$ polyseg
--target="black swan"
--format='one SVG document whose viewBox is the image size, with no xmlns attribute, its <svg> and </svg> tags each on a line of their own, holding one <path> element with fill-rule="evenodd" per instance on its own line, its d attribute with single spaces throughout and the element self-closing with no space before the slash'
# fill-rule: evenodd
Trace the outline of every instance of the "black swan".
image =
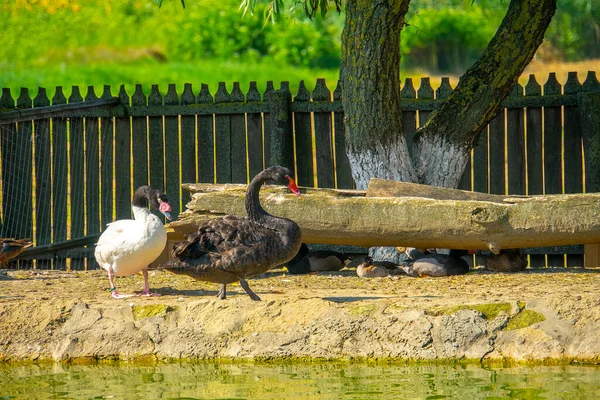
<svg viewBox="0 0 600 400">
<path fill-rule="evenodd" d="M 4 266 L 12 259 L 16 257 L 29 247 L 33 245 L 29 238 L 24 239 L 4 238 L 0 238 L 0 242 L 2 243 L 2 250 L 0 254 L 0 266 Z"/>
<path fill-rule="evenodd" d="M 452 249 L 449 254 L 439 254 L 424 252 L 414 248 L 407 248 L 406 251 L 410 259 L 403 268 L 409 276 L 418 277 L 422 277 L 426 276 L 433 277 L 460 275 L 466 274 L 469 270 L 469 264 L 461 257 L 470 253 L 468 250 L 458 250 Z"/>
<path fill-rule="evenodd" d="M 522 253 L 520 249 L 508 249 L 504 250 L 501 250 L 499 254 L 491 254 L 485 256 L 485 269 L 500 272 L 517 272 L 522 271 L 527 268 L 528 264 L 526 255 Z"/>
<path fill-rule="evenodd" d="M 302 243 L 300 249 L 294 258 L 285 265 L 290 274 L 304 274 L 325 271 L 338 271 L 345 267 L 351 260 L 352 258 L 343 253 L 331 250 L 316 250 L 310 251 L 308 247 L 305 243 Z"/>
<path fill-rule="evenodd" d="M 249 288 L 246 278 L 261 274 L 290 260 L 299 250 L 301 243 L 301 230 L 296 223 L 288 219 L 270 215 L 260 206 L 259 193 L 262 184 L 268 181 L 286 185 L 295 195 L 301 195 L 292 177 L 292 173 L 288 168 L 273 166 L 257 174 L 248 187 L 245 200 L 245 204 L 248 217 L 230 215 L 209 220 L 202 224 L 196 232 L 187 235 L 185 241 L 174 244 L 171 254 L 174 259 L 160 267 L 176 273 L 187 275 L 199 280 L 222 284 L 217 296 L 221 299 L 226 299 L 226 285 L 238 281 L 251 299 L 257 301 L 261 299 Z"/>
<path fill-rule="evenodd" d="M 398 265 L 392 262 L 386 261 L 374 261 L 371 256 L 367 256 L 361 264 L 357 267 L 356 272 L 359 277 L 365 278 L 384 277 L 394 275 L 404 275 L 405 273 L 403 269 Z"/>
<path fill-rule="evenodd" d="M 114 276 L 127 276 L 142 271 L 144 279 L 144 290 L 141 295 L 150 296 L 155 294 L 150 292 L 149 288 L 147 267 L 161 254 L 165 247 L 167 240 L 167 236 L 162 220 L 148 209 L 148 203 L 151 209 L 160 211 L 166 218 L 171 219 L 171 207 L 166 196 L 159 191 L 147 186 L 142 186 L 136 190 L 132 200 L 132 209 L 135 219 L 118 220 L 109 224 L 98 240 L 95 250 L 95 258 L 99 265 L 108 272 L 111 293 L 113 298 L 126 298 L 134 295 L 122 295 L 117 292 L 114 282 Z"/>
</svg>

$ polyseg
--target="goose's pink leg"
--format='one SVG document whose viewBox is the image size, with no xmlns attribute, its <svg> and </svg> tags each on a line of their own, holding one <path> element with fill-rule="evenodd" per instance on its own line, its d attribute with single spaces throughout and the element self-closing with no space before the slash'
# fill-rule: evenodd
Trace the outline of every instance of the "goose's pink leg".
<svg viewBox="0 0 600 400">
<path fill-rule="evenodd" d="M 222 284 L 221 288 L 218 293 L 217 296 L 220 300 L 224 300 L 226 297 L 226 284 Z"/>
<path fill-rule="evenodd" d="M 143 269 L 142 272 L 144 279 L 144 291 L 139 295 L 142 296 L 160 296 L 160 294 L 158 293 L 154 293 L 150 292 L 149 284 L 148 279 L 148 273 L 147 269 Z"/>
<path fill-rule="evenodd" d="M 114 283 L 114 272 L 111 267 L 108 271 L 108 276 L 110 284 L 110 289 L 111 294 L 114 299 L 118 299 L 131 297 L 134 295 L 123 295 L 118 293 L 116 289 L 116 287 Z"/>
</svg>

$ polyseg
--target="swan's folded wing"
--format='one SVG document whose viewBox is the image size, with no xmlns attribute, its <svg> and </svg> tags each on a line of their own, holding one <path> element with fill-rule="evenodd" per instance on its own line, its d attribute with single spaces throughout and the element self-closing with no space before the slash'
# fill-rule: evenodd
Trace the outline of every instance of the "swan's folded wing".
<svg viewBox="0 0 600 400">
<path fill-rule="evenodd" d="M 172 250 L 173 257 L 183 260 L 194 258 L 198 259 L 206 254 L 210 254 L 213 261 L 220 269 L 231 272 L 235 272 L 244 265 L 253 264 L 260 264 L 266 252 L 265 245 L 275 235 L 272 230 L 251 222 L 246 217 L 230 216 L 209 220 L 199 228 L 198 232 L 191 233 L 186 236 L 186 241 L 175 244 Z"/>
<path fill-rule="evenodd" d="M 132 226 L 130 225 L 136 222 L 133 220 L 119 220 L 107 225 L 107 229 L 103 232 L 96 244 L 95 254 L 98 261 L 111 259 L 118 250 L 125 242 L 131 239 L 127 233 L 127 228 Z"/>
</svg>

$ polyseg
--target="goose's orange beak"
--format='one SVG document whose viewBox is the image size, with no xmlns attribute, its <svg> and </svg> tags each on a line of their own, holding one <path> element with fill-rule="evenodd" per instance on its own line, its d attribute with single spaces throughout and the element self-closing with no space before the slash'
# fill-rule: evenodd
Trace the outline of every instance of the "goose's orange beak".
<svg viewBox="0 0 600 400">
<path fill-rule="evenodd" d="M 301 195 L 301 194 L 298 187 L 295 182 L 291 177 L 286 175 L 286 179 L 287 178 L 289 182 L 288 187 L 291 192 L 299 196 Z"/>
</svg>

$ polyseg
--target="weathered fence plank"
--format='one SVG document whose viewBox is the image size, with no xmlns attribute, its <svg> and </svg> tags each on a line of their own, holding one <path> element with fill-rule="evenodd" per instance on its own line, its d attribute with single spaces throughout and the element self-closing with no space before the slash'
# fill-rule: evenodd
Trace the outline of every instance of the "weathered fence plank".
<svg viewBox="0 0 600 400">
<path fill-rule="evenodd" d="M 86 209 L 86 234 L 94 234 L 100 232 L 100 206 L 99 202 L 100 198 L 99 185 L 100 185 L 99 164 L 99 127 L 98 118 L 89 117 L 85 119 L 85 130 L 84 134 L 85 148 L 85 169 L 86 173 L 85 177 Z M 94 86 L 89 86 L 85 101 L 92 101 L 98 99 L 94 91 Z"/>
<path fill-rule="evenodd" d="M 526 191 L 525 150 L 525 142 L 524 109 L 507 109 L 507 129 L 506 133 L 507 137 L 507 145 L 508 183 L 508 194 L 511 195 L 513 194 L 524 195 Z M 510 96 L 513 97 L 523 97 L 523 87 L 518 83 L 514 86 Z"/>
<path fill-rule="evenodd" d="M 152 116 L 148 118 L 148 143 L 150 144 L 148 153 L 149 173 L 149 183 L 151 187 L 164 191 L 165 177 L 164 166 L 165 168 L 164 156 L 165 152 L 164 148 L 163 127 L 163 116 Z M 157 84 L 152 85 L 151 92 L 148 97 L 148 106 L 159 106 L 163 104 L 163 99 Z"/>
<path fill-rule="evenodd" d="M 85 167 L 84 162 L 84 123 L 83 118 L 71 118 L 69 126 L 70 148 L 69 154 L 70 162 L 70 179 L 71 223 L 70 238 L 74 239 L 84 236 L 85 232 L 84 195 L 85 191 L 84 180 Z M 77 86 L 73 86 L 71 94 L 69 98 L 69 103 L 74 103 L 83 102 L 83 99 Z M 71 262 L 71 269 L 79 270 L 84 268 L 85 264 L 84 260 L 76 259 Z"/>
<path fill-rule="evenodd" d="M 565 180 L 564 185 L 565 193 L 579 193 L 583 191 L 582 160 L 582 139 L 580 118 L 578 106 L 564 106 L 564 151 L 565 157 L 563 158 L 564 166 L 564 176 Z M 564 94 L 575 94 L 581 91 L 581 85 L 577 77 L 577 73 L 569 72 L 567 80 L 564 86 Z"/>
<path fill-rule="evenodd" d="M 312 129 L 311 114 L 307 112 L 294 112 L 294 119 L 295 140 L 296 152 L 296 160 L 298 184 L 302 186 L 310 187 L 314 187 L 313 151 L 312 138 Z M 310 93 L 305 85 L 304 80 L 300 81 L 298 92 L 294 98 L 294 103 L 310 103 Z"/>
<path fill-rule="evenodd" d="M 420 100 L 434 100 L 434 91 L 431 85 L 430 77 L 425 77 L 420 80 L 420 86 L 417 92 L 417 98 Z M 419 122 L 419 127 L 424 126 L 428 119 L 431 113 L 431 110 L 418 110 Z"/>
<path fill-rule="evenodd" d="M 215 115 L 215 129 L 216 151 L 215 155 L 216 161 L 216 179 L 217 183 L 228 183 L 232 182 L 232 172 L 231 167 L 232 165 L 231 150 L 232 145 L 231 140 L 231 119 L 229 115 Z M 216 104 L 223 103 L 230 103 L 230 96 L 227 90 L 224 82 L 219 82 L 218 89 L 215 94 L 214 101 Z"/>
<path fill-rule="evenodd" d="M 51 183 L 50 156 L 51 152 L 49 132 L 50 132 L 50 119 L 42 119 L 34 122 L 34 143 L 35 189 L 35 207 L 36 245 L 43 245 L 51 243 L 52 238 L 51 227 Z M 50 105 L 50 101 L 47 95 L 45 88 L 39 88 L 37 96 L 33 100 L 34 107 L 44 107 Z M 38 261 L 37 268 L 47 268 L 51 267 L 51 262 L 45 261 Z"/>
<path fill-rule="evenodd" d="M 15 150 L 16 132 L 16 123 L 0 124 L 0 153 L 2 157 L 1 163 L 2 167 L 2 214 L 3 218 L 2 223 L 2 235 L 5 237 L 16 237 L 13 233 L 12 227 L 10 227 L 11 221 L 14 221 L 17 214 L 16 207 L 16 197 L 14 193 L 16 186 L 15 172 L 17 167 L 16 160 L 17 154 Z M 3 88 L 0 100 L 0 108 L 13 109 L 15 105 L 9 88 Z"/>
<path fill-rule="evenodd" d="M 527 180 L 528 184 L 527 191 L 527 195 L 534 195 L 543 194 L 543 152 L 542 107 L 528 106 L 526 112 L 527 162 Z M 525 87 L 525 97 L 534 96 L 540 96 L 542 89 L 536 80 L 532 73 Z M 542 254 L 531 254 L 529 257 L 529 265 L 534 268 L 546 266 L 546 257 Z"/>
<path fill-rule="evenodd" d="M 67 122 L 65 118 L 52 118 L 52 132 L 51 136 L 52 148 L 52 196 L 53 224 L 52 241 L 53 243 L 65 241 L 67 237 L 68 170 L 67 149 Z M 62 91 L 62 87 L 56 87 L 55 95 L 52 99 L 52 105 L 66 104 L 67 100 Z M 58 269 L 62 269 L 66 267 L 66 260 L 57 258 L 54 267 Z"/>
<path fill-rule="evenodd" d="M 214 134 L 214 121 L 212 113 L 211 115 L 198 115 L 197 120 L 198 169 L 198 182 L 207 183 L 215 183 L 215 156 L 214 147 L 215 143 Z M 201 89 L 198 96 L 198 104 L 213 104 L 213 98 L 209 91 L 208 85 L 201 83 Z"/>
<path fill-rule="evenodd" d="M 114 171 L 113 164 L 114 156 L 113 152 L 114 130 L 114 125 L 113 118 L 105 118 L 101 119 L 100 134 L 101 145 L 100 154 L 100 174 L 101 178 L 100 185 L 101 197 L 100 212 L 101 216 L 100 223 L 100 231 L 102 231 L 107 224 L 113 221 L 113 191 Z M 103 93 L 101 97 L 103 99 L 112 98 L 110 85 L 105 85 Z"/>
<path fill-rule="evenodd" d="M 332 134 L 332 118 L 331 113 L 323 112 L 316 112 L 314 115 L 315 143 L 316 166 L 317 180 L 318 187 L 323 188 L 334 188 L 334 183 L 333 156 Z M 331 95 L 330 91 L 327 87 L 324 79 L 318 79 L 315 87 L 312 93 L 313 102 L 331 102 Z"/>
<path fill-rule="evenodd" d="M 498 115 L 490 121 L 489 126 L 489 185 L 490 193 L 497 194 L 505 194 L 505 110 L 501 109 Z"/>
<path fill-rule="evenodd" d="M 133 169 L 133 185 L 135 189 L 149 183 L 148 178 L 148 144 L 147 121 L 147 117 L 134 117 L 131 118 L 132 141 Z M 141 84 L 136 84 L 134 93 L 131 98 L 131 106 L 146 106 L 147 102 L 147 98 L 143 92 Z"/>
<path fill-rule="evenodd" d="M 264 148 L 263 150 L 265 167 L 271 166 L 269 164 L 271 157 L 270 151 L 271 147 L 270 140 L 271 142 L 271 132 L 272 128 L 271 123 L 271 117 L 269 112 L 264 112 L 264 127 L 263 144 Z M 267 81 L 265 90 L 263 94 L 263 99 L 267 103 L 269 94 L 274 91 L 273 81 Z"/>
<path fill-rule="evenodd" d="M 264 169 L 263 160 L 263 118 L 261 113 L 257 112 L 250 112 L 246 114 L 247 134 L 247 144 L 249 176 L 251 180 L 253 177 Z M 261 102 L 261 96 L 259 90 L 258 92 L 256 81 L 251 81 L 249 87 L 249 89 L 246 95 L 246 104 L 257 104 Z"/>
<path fill-rule="evenodd" d="M 131 185 L 132 173 L 135 174 L 135 168 L 132 169 L 130 143 L 135 143 L 130 132 L 130 117 L 120 117 L 115 119 L 115 183 L 116 219 L 126 219 L 131 218 Z M 125 90 L 124 85 L 121 85 L 118 97 L 121 105 L 128 105 L 130 101 L 129 97 Z M 133 118 L 131 123 L 133 126 Z"/>
<path fill-rule="evenodd" d="M 230 116 L 231 126 L 231 164 L 232 183 L 247 183 L 248 181 L 246 159 L 246 127 L 245 114 L 237 113 Z M 244 95 L 241 90 L 239 82 L 234 82 L 231 94 L 230 95 L 230 101 L 233 103 L 244 104 Z"/>
<path fill-rule="evenodd" d="M 585 182 L 585 188 L 586 192 L 593 192 L 600 191 L 600 112 L 600 85 L 597 80 L 595 72 L 590 71 L 582 86 L 583 92 L 578 93 L 578 102 L 581 120 L 583 139 L 585 151 L 585 169 L 586 173 Z"/>
<path fill-rule="evenodd" d="M 336 188 L 343 189 L 352 189 L 354 185 L 351 168 L 345 147 L 345 134 L 344 113 L 338 111 L 334 113 L 334 136 L 335 158 L 336 180 Z M 333 95 L 334 102 L 342 102 L 342 84 L 340 79 Z"/>
<path fill-rule="evenodd" d="M 179 118 L 176 116 L 169 116 L 164 118 L 164 142 L 165 170 L 164 175 L 165 183 L 162 188 L 168 197 L 172 208 L 172 214 L 177 216 L 182 208 L 181 201 L 180 159 L 179 152 Z M 175 105 L 179 104 L 179 98 L 174 84 L 169 84 L 167 93 L 165 94 L 164 101 L 165 105 Z M 193 148 L 182 148 L 182 152 L 194 151 Z M 156 188 L 161 190 L 161 186 Z"/>
<path fill-rule="evenodd" d="M 562 194 L 562 107 L 545 107 L 543 111 L 544 119 L 544 193 L 549 194 Z M 557 81 L 555 73 L 550 73 L 549 77 L 544 86 L 544 95 L 561 95 L 561 84 Z"/>
<path fill-rule="evenodd" d="M 528 107 L 526 113 L 527 123 L 526 127 L 527 141 L 527 155 L 528 195 L 535 195 L 543 193 L 543 175 L 542 152 L 543 141 L 542 140 L 542 111 L 541 107 Z M 530 75 L 529 80 L 525 88 L 525 96 L 537 96 L 541 95 L 541 87 L 537 82 L 534 75 Z"/>
<path fill-rule="evenodd" d="M 181 116 L 181 179 L 182 183 L 196 182 L 196 125 L 196 116 Z M 181 98 L 181 105 L 195 104 L 196 100 L 193 92 L 191 83 L 185 83 Z M 189 193 L 184 190 L 181 194 L 181 202 L 183 210 L 190 199 Z M 170 165 L 170 160 L 167 158 L 167 164 Z"/>
</svg>

